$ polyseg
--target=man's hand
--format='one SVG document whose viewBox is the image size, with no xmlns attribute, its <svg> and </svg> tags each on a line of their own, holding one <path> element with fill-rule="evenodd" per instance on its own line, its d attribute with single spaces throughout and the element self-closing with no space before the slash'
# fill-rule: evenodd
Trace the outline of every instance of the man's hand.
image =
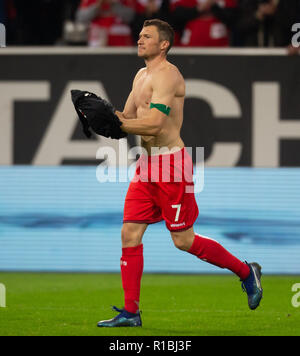
<svg viewBox="0 0 300 356">
<path fill-rule="evenodd" d="M 123 113 L 119 111 L 116 110 L 115 113 L 116 117 L 117 115 L 120 120 L 122 119 L 126 119 Z"/>
</svg>

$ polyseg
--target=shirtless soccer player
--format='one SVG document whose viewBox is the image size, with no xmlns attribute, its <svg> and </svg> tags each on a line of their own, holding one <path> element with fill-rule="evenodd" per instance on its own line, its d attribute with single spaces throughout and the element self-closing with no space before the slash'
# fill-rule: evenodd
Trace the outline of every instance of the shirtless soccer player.
<svg viewBox="0 0 300 356">
<path fill-rule="evenodd" d="M 262 290 L 260 282 L 261 274 L 261 267 L 256 263 L 244 263 L 235 257 L 214 240 L 195 233 L 193 227 L 198 215 L 198 209 L 195 199 L 194 192 L 187 192 L 187 187 L 193 188 L 193 181 L 186 178 L 186 174 L 182 174 L 181 182 L 174 178 L 182 169 L 191 171 L 192 160 L 188 153 L 180 136 L 180 132 L 183 120 L 183 111 L 185 92 L 185 82 L 180 72 L 174 65 L 167 61 L 167 53 L 172 46 L 174 34 L 168 23 L 156 19 L 145 21 L 138 40 L 138 56 L 144 59 L 145 67 L 138 71 L 134 79 L 132 89 L 122 112 L 115 111 L 122 123 L 121 129 L 127 133 L 141 136 L 141 144 L 147 154 L 142 154 L 138 162 L 135 177 L 140 177 L 131 181 L 125 200 L 123 225 L 121 234 L 122 242 L 121 272 L 125 303 L 123 309 L 113 308 L 119 313 L 114 319 L 99 321 L 98 327 L 142 326 L 139 308 L 140 287 L 143 270 L 143 249 L 142 238 L 148 225 L 159 221 L 164 220 L 176 247 L 191 254 L 204 261 L 219 267 L 228 269 L 241 278 L 242 285 L 248 296 L 248 304 L 251 309 L 256 309 L 262 297 Z M 169 155 L 170 178 L 167 182 L 162 179 L 162 161 Z M 170 150 L 165 154 L 156 154 L 157 159 L 153 160 L 153 147 L 160 148 L 165 147 Z M 154 182 L 150 180 L 152 172 L 160 177 Z M 141 166 L 146 167 L 144 175 Z M 142 179 L 146 173 L 148 179 Z"/>
</svg>

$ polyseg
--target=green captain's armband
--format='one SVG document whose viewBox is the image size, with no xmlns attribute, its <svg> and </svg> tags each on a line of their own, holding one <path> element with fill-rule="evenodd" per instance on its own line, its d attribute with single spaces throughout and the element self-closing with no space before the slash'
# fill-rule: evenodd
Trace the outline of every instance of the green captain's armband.
<svg viewBox="0 0 300 356">
<path fill-rule="evenodd" d="M 150 106 L 150 110 L 151 108 L 155 108 L 157 109 L 166 115 L 169 116 L 170 111 L 171 109 L 170 107 L 163 104 L 156 103 L 152 103 L 151 101 Z"/>
</svg>

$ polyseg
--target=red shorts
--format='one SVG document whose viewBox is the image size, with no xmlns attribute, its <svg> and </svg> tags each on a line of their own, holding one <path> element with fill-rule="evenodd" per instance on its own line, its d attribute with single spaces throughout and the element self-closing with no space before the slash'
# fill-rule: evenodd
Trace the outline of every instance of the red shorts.
<svg viewBox="0 0 300 356">
<path fill-rule="evenodd" d="M 198 216 L 199 212 L 194 193 L 193 172 L 193 165 L 191 157 L 185 148 L 174 153 L 154 156 L 148 156 L 142 155 L 137 163 L 135 175 L 130 184 L 125 200 L 123 223 L 143 223 L 150 224 L 165 220 L 167 228 L 171 231 L 179 231 L 186 230 L 192 227 Z"/>
</svg>

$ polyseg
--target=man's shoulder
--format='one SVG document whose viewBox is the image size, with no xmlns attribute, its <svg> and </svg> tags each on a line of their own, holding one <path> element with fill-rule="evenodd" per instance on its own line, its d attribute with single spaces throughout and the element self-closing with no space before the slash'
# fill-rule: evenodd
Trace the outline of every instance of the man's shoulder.
<svg viewBox="0 0 300 356">
<path fill-rule="evenodd" d="M 168 61 L 166 61 L 163 66 L 160 67 L 160 71 L 169 72 L 179 72 L 178 67 L 173 64 Z"/>
<path fill-rule="evenodd" d="M 156 80 L 166 80 L 172 82 L 172 83 L 181 81 L 183 78 L 180 72 L 176 66 L 169 62 L 167 62 L 164 66 L 160 67 L 153 75 L 153 79 Z"/>
<path fill-rule="evenodd" d="M 136 78 L 140 76 L 141 74 L 145 72 L 147 68 L 145 67 L 141 67 L 143 68 L 140 68 L 136 74 L 135 78 L 136 76 Z"/>
<path fill-rule="evenodd" d="M 138 79 L 139 79 L 146 69 L 146 67 L 142 67 L 144 68 L 139 69 L 134 78 L 133 83 L 133 87 Z"/>
</svg>

